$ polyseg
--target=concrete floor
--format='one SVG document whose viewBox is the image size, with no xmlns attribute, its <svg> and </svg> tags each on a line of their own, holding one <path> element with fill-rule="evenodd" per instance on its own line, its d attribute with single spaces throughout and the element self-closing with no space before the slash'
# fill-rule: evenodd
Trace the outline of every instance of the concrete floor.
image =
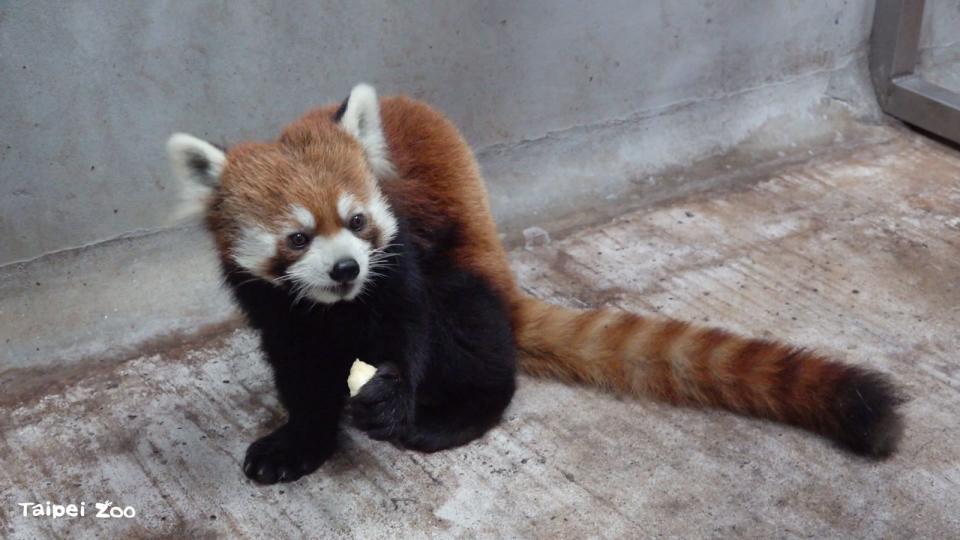
<svg viewBox="0 0 960 540">
<path fill-rule="evenodd" d="M 8 537 L 326 537 L 393 538 L 401 536 L 557 537 L 960 538 L 960 362 L 956 355 L 960 339 L 960 152 L 891 128 L 884 142 L 837 151 L 725 189 L 618 212 L 614 219 L 585 227 L 556 229 L 548 245 L 512 250 L 513 266 L 530 293 L 574 306 L 612 305 L 701 321 L 753 335 L 786 339 L 889 372 L 912 399 L 904 408 L 908 428 L 900 452 L 886 463 L 857 459 L 804 432 L 720 412 L 679 409 L 524 377 L 503 425 L 469 447 L 433 455 L 410 454 L 345 431 L 342 451 L 317 473 L 292 485 L 257 487 L 244 479 L 239 467 L 246 445 L 281 416 L 252 334 L 241 327 L 222 327 L 193 342 L 157 344 L 119 361 L 78 362 L 68 369 L 19 369 L 0 378 L 0 527 Z M 87 518 L 22 517 L 17 502 L 87 503 Z M 93 502 L 106 500 L 136 509 L 136 518 L 95 519 Z"/>
</svg>

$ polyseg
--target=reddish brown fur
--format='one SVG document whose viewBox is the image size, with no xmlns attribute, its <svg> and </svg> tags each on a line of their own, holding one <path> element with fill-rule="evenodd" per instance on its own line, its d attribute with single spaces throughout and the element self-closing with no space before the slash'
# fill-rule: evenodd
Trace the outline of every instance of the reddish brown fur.
<svg viewBox="0 0 960 540">
<path fill-rule="evenodd" d="M 218 191 L 207 215 L 208 225 L 214 235 L 221 257 L 227 258 L 242 223 L 268 224 L 276 223 L 278 216 L 288 216 L 292 202 L 303 205 L 316 219 L 316 230 L 306 232 L 323 235 L 333 234 L 344 226 L 336 209 L 340 193 L 349 193 L 363 203 L 369 199 L 373 186 L 371 175 L 364 162 L 362 146 L 357 141 L 330 122 L 310 122 L 306 117 L 288 127 L 275 143 L 242 143 L 230 148 Z M 284 246 L 279 245 L 280 259 L 294 259 L 296 254 L 284 253 Z"/>
<path fill-rule="evenodd" d="M 489 208 L 485 188 L 472 152 L 455 127 L 439 113 L 424 104 L 402 96 L 382 99 L 381 115 L 391 160 L 399 176 L 380 183 L 395 212 L 408 220 L 418 241 L 430 243 L 436 230 L 455 224 L 460 240 L 455 247 L 458 264 L 485 278 L 511 308 L 514 330 L 523 369 L 528 373 L 581 382 L 636 395 L 644 394 L 676 403 L 713 405 L 797 425 L 842 439 L 840 413 L 850 382 L 863 380 L 862 371 L 816 354 L 798 351 L 777 343 L 743 338 L 718 329 L 696 327 L 686 323 L 606 310 L 577 312 L 524 296 L 515 284 Z M 319 217 L 329 215 L 332 192 L 347 188 L 353 193 L 364 193 L 364 179 L 368 172 L 362 164 L 360 146 L 330 121 L 337 106 L 331 105 L 308 114 L 285 129 L 277 145 L 242 145 L 230 150 L 223 189 L 234 191 L 240 205 L 250 204 L 250 208 L 213 210 L 211 217 L 222 253 L 229 242 L 229 230 L 216 227 L 223 215 L 241 211 L 273 213 L 283 211 L 293 189 L 297 200 L 316 200 L 321 207 L 311 208 Z M 895 415 L 890 421 L 890 440 L 895 442 L 898 426 Z M 878 443 L 877 456 L 893 448 Z M 323 220 L 320 230 L 334 224 Z M 247 178 L 242 182 L 231 182 L 230 178 Z"/>
<path fill-rule="evenodd" d="M 716 406 L 796 425 L 833 436 L 842 427 L 833 409 L 832 399 L 841 388 L 851 367 L 810 352 L 799 351 L 774 342 L 747 339 L 717 329 L 693 327 L 687 323 L 673 320 L 648 320 L 629 313 L 606 311 L 606 317 L 616 317 L 617 322 L 595 331 L 588 339 L 622 344 L 612 349 L 619 358 L 584 358 L 579 354 L 587 344 L 577 347 L 556 347 L 551 344 L 564 342 L 564 335 L 552 333 L 557 328 L 542 322 L 563 317 L 575 324 L 586 320 L 558 307 L 545 304 L 533 299 L 521 299 L 517 334 L 527 371 L 540 375 L 558 376 L 567 380 L 602 384 L 634 393 L 649 395 L 674 403 Z M 687 349 L 686 367 L 670 360 L 670 350 Z M 624 366 L 643 375 L 643 380 L 624 384 Z M 629 348 L 644 352 L 631 357 L 623 356 L 623 341 L 641 339 Z"/>
<path fill-rule="evenodd" d="M 472 152 L 456 128 L 441 114 L 423 103 L 401 96 L 381 99 L 381 119 L 391 158 L 397 172 L 398 179 L 381 182 L 381 187 L 395 212 L 409 220 L 417 238 L 429 242 L 432 232 L 452 224 L 458 225 L 458 232 L 463 240 L 457 247 L 457 257 L 463 266 L 487 278 L 492 285 L 507 298 L 519 294 L 508 266 L 506 254 L 497 236 L 495 223 L 490 212 L 485 188 Z M 309 131 L 317 126 L 336 129 L 331 120 L 338 105 L 331 105 L 310 112 L 285 130 L 285 135 L 291 131 Z"/>
</svg>

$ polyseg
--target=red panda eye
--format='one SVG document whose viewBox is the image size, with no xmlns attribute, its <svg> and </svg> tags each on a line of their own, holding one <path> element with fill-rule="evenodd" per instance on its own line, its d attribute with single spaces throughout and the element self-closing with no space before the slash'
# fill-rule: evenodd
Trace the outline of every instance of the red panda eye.
<svg viewBox="0 0 960 540">
<path fill-rule="evenodd" d="M 287 242 L 290 248 L 297 250 L 301 250 L 307 245 L 309 241 L 309 237 L 305 234 L 300 232 L 290 234 L 287 238 Z"/>
<path fill-rule="evenodd" d="M 362 214 L 356 214 L 351 217 L 349 224 L 350 229 L 355 232 L 362 230 L 366 224 L 366 217 Z"/>
</svg>

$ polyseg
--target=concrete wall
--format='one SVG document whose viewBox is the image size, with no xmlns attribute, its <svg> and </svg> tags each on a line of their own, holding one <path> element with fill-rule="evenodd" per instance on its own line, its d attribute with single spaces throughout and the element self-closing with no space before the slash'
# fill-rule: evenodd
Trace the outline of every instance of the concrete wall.
<svg viewBox="0 0 960 540">
<path fill-rule="evenodd" d="M 960 0 L 932 0 L 926 7 L 921 38 L 921 50 L 918 71 L 926 80 L 956 92 L 960 92 Z"/>
<path fill-rule="evenodd" d="M 925 50 L 949 48 L 960 45 L 960 0 L 926 0 L 922 33 L 921 34 L 920 47 Z"/>
<path fill-rule="evenodd" d="M 575 0 L 352 2 L 262 0 L 237 2 L 58 2 L 39 0 L 2 4 L 0 14 L 0 264 L 162 227 L 174 197 L 162 149 L 167 134 L 182 129 L 224 144 L 244 138 L 267 138 L 308 107 L 344 97 L 352 84 L 365 79 L 387 92 L 405 92 L 430 101 L 448 113 L 478 148 L 536 140 L 574 127 L 606 124 L 688 103 L 715 99 L 841 67 L 860 54 L 868 36 L 873 4 L 867 0 L 793 2 L 704 0 L 684 2 L 580 1 Z M 953 40 L 955 25 L 938 29 L 931 39 Z M 940 2 L 941 8 L 956 16 L 956 4 Z"/>
</svg>

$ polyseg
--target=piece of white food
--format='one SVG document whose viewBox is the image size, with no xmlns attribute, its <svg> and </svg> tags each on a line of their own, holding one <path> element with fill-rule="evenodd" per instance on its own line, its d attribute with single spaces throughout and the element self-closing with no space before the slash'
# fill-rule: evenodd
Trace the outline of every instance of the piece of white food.
<svg viewBox="0 0 960 540">
<path fill-rule="evenodd" d="M 347 382 L 351 398 L 355 396 L 359 393 L 362 386 L 366 384 L 374 375 L 378 371 L 376 367 L 358 359 L 352 364 Z"/>
</svg>

